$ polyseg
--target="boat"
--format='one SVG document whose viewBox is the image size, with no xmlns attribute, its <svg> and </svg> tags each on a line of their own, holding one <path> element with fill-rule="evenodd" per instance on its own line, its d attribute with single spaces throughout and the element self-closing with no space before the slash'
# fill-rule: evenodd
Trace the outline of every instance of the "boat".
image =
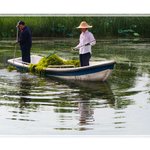
<svg viewBox="0 0 150 150">
<path fill-rule="evenodd" d="M 100 61 L 92 62 L 91 61 L 89 66 L 78 67 L 74 67 L 69 65 L 55 65 L 48 67 L 43 70 L 45 76 L 48 77 L 54 77 L 62 79 L 73 80 L 91 81 L 106 81 L 112 72 L 113 69 L 116 62 L 113 60 L 106 60 L 104 61 Z M 18 58 L 10 59 L 9 58 L 8 63 L 14 66 L 20 71 L 24 71 L 28 72 L 29 70 L 29 66 L 30 64 L 25 62 L 22 62 L 22 58 L 20 57 Z M 42 56 L 34 55 L 32 55 L 31 58 L 31 64 L 37 64 L 40 60 L 41 60 Z"/>
</svg>

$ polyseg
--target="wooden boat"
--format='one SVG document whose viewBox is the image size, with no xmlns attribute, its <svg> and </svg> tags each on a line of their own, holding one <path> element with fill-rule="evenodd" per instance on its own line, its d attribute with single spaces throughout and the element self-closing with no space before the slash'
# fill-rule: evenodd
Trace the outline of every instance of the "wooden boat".
<svg viewBox="0 0 150 150">
<path fill-rule="evenodd" d="M 90 66 L 79 67 L 75 67 L 62 65 L 52 66 L 47 68 L 43 70 L 45 75 L 45 76 L 49 77 L 53 77 L 70 80 L 75 80 L 92 81 L 103 81 L 107 80 L 107 79 L 110 75 L 114 67 L 115 63 L 115 61 L 113 60 L 108 60 L 110 61 L 106 61 L 96 62 L 90 63 Z M 25 71 L 29 71 L 29 63 L 22 62 L 21 57 L 20 58 L 10 59 L 9 58 L 8 63 L 16 67 L 18 69 L 16 70 Z M 33 55 L 31 57 L 31 63 L 33 64 L 37 64 L 40 60 L 43 57 L 39 56 Z"/>
</svg>

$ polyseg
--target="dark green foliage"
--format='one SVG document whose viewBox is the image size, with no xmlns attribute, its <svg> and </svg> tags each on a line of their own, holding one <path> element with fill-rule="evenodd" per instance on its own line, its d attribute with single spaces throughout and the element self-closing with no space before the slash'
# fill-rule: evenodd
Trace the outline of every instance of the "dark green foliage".
<svg viewBox="0 0 150 150">
<path fill-rule="evenodd" d="M 31 28 L 33 37 L 78 37 L 80 33 L 80 31 L 76 28 L 80 23 L 83 20 L 87 21 L 90 25 L 94 25 L 92 29 L 90 29 L 94 34 L 97 37 L 99 37 L 120 36 L 119 31 L 127 30 L 131 31 L 132 30 L 140 35 L 144 37 L 149 37 L 150 33 L 150 27 L 149 29 L 150 23 L 150 17 L 148 16 L 142 16 L 138 17 L 138 16 L 133 17 L 125 16 L 104 17 L 98 16 L 94 17 L 90 16 L 90 17 L 86 16 L 80 17 L 82 16 L 45 16 L 41 17 L 37 16 L 38 17 L 32 16 L 24 16 L 18 17 L 20 16 L 15 16 L 11 17 L 1 16 L 0 19 L 0 27 L 1 25 L 0 32 L 0 38 L 12 38 L 16 37 L 16 23 L 20 20 L 21 20 L 25 21 L 26 25 L 27 25 Z"/>
</svg>

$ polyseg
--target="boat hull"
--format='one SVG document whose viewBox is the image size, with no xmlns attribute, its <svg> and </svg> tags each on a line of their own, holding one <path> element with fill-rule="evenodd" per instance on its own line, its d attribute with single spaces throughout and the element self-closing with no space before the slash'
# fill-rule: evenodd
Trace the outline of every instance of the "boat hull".
<svg viewBox="0 0 150 150">
<path fill-rule="evenodd" d="M 91 81 L 106 81 L 112 72 L 113 69 L 115 64 L 115 61 L 104 61 L 102 62 L 88 66 L 73 68 L 47 68 L 42 71 L 42 75 L 43 74 L 47 77 L 54 77 L 63 79 L 68 80 L 74 80 Z M 23 63 L 21 60 L 21 58 L 15 58 L 17 59 L 12 59 L 8 60 L 8 63 L 14 66 L 19 70 L 28 72 L 29 70 L 29 64 L 27 63 Z M 39 57 L 38 55 L 36 60 L 36 56 L 32 56 L 31 59 L 31 63 L 35 63 L 35 64 L 41 59 L 40 55 Z"/>
</svg>

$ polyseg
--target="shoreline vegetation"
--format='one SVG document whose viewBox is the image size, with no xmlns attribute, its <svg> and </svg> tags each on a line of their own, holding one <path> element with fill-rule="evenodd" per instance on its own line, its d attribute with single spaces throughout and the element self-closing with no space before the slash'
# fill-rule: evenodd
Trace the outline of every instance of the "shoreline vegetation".
<svg viewBox="0 0 150 150">
<path fill-rule="evenodd" d="M 148 16 L 115 16 L 111 17 L 111 16 L 106 17 L 102 16 L 70 16 L 18 16 L 0 16 L 0 40 L 2 40 L 6 38 L 15 38 L 16 36 L 16 25 L 19 20 L 21 20 L 25 21 L 26 25 L 30 27 L 32 32 L 32 37 L 47 38 L 55 37 L 58 38 L 77 38 L 81 32 L 75 28 L 79 25 L 82 20 L 86 20 L 89 24 L 93 26 L 93 27 L 94 28 L 90 29 L 95 36 L 97 38 L 106 37 L 104 38 L 115 37 L 127 37 L 127 38 L 131 37 L 136 37 L 149 38 L 150 34 L 150 17 Z"/>
</svg>

